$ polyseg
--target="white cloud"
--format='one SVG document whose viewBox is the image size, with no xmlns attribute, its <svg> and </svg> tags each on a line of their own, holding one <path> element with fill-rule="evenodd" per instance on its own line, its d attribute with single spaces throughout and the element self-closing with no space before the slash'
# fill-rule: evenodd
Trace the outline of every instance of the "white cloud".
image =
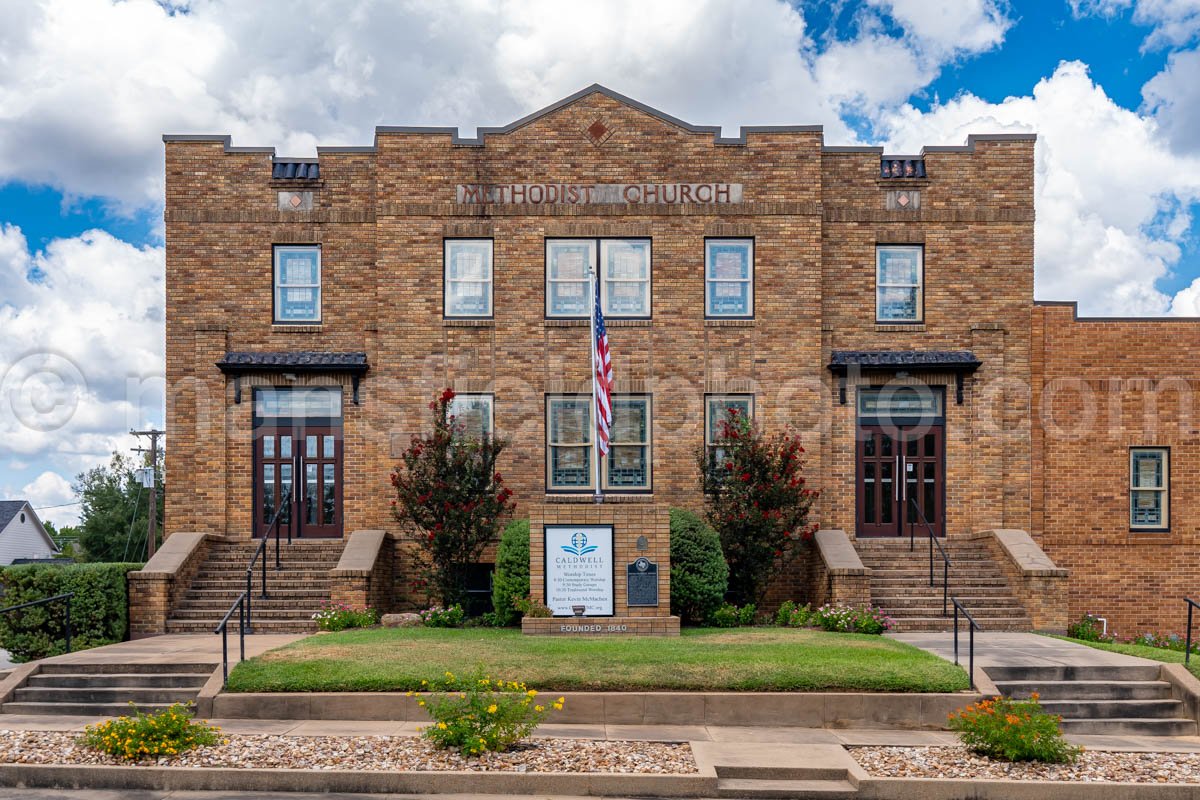
<svg viewBox="0 0 1200 800">
<path fill-rule="evenodd" d="M 79 508 L 74 503 L 77 498 L 68 480 L 56 472 L 45 471 L 23 487 L 16 497 L 27 501 L 35 508 L 40 519 L 53 523 L 57 527 L 77 524 Z"/>
<path fill-rule="evenodd" d="M 1069 0 L 1072 10 L 1076 17 L 1090 15 L 1114 18 L 1133 8 L 1133 23 L 1153 28 L 1143 44 L 1144 49 L 1185 45 L 1200 35 L 1200 0 L 1127 0 Z"/>
<path fill-rule="evenodd" d="M 46 464 L 61 474 L 73 475 L 133 445 L 127 431 L 150 420 L 161 420 L 163 360 L 163 248 L 133 246 L 97 229 L 76 237 L 53 240 L 43 251 L 31 252 L 19 227 L 0 225 L 0 285 L 5 289 L 0 304 L 0 442 L 0 462 Z M 130 395 L 129 380 L 140 386 L 148 380 L 154 391 Z"/>
<path fill-rule="evenodd" d="M 1200 50 L 1189 50 L 1170 54 L 1166 67 L 1143 86 L 1143 96 L 1146 108 L 1152 113 L 1175 148 L 1181 152 L 1200 153 L 1200 66 Z"/>
<path fill-rule="evenodd" d="M 1172 153 L 1153 119 L 1118 106 L 1092 81 L 1084 64 L 1064 61 L 1051 76 L 1039 82 L 1030 96 L 1011 97 L 994 104 L 968 94 L 923 113 L 908 105 L 886 119 L 890 146 L 908 152 L 925 144 L 962 143 L 970 132 L 1035 131 L 1039 136 L 1036 161 L 1036 294 L 1043 299 L 1078 299 L 1083 314 L 1156 314 L 1168 311 L 1172 299 L 1155 288 L 1156 281 L 1167 276 L 1180 257 L 1178 239 L 1188 223 L 1187 208 L 1200 198 L 1200 159 Z"/>
</svg>

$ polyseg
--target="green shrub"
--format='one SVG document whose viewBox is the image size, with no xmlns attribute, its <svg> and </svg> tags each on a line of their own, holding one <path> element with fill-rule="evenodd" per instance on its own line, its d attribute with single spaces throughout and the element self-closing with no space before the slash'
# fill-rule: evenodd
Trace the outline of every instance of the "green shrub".
<svg viewBox="0 0 1200 800">
<path fill-rule="evenodd" d="M 879 635 L 891 628 L 892 620 L 878 609 L 870 607 L 853 607 L 842 605 L 831 605 L 827 604 L 813 611 L 811 617 L 811 624 L 831 632 L 846 632 Z"/>
<path fill-rule="evenodd" d="M 1085 641 L 1099 642 L 1104 641 L 1112 641 L 1113 637 L 1105 635 L 1102 624 L 1098 618 L 1088 614 L 1084 614 L 1079 621 L 1068 625 L 1067 636 Z"/>
<path fill-rule="evenodd" d="M 783 627 L 808 627 L 813 624 L 814 613 L 809 604 L 801 606 L 792 601 L 785 601 L 777 611 L 775 618 L 775 625 Z"/>
<path fill-rule="evenodd" d="M 685 623 L 700 623 L 708 619 L 723 603 L 728 582 L 729 570 L 722 553 L 719 535 L 699 515 L 682 509 L 670 509 L 671 611 Z"/>
<path fill-rule="evenodd" d="M 351 628 L 369 627 L 378 623 L 380 618 L 378 610 L 370 607 L 356 608 L 346 604 L 323 601 L 321 609 L 312 616 L 317 623 L 319 629 L 323 631 L 339 631 Z"/>
<path fill-rule="evenodd" d="M 182 704 L 175 704 L 156 714 L 137 713 L 134 717 L 123 716 L 86 727 L 82 739 L 85 746 L 118 758 L 131 761 L 174 756 L 196 747 L 216 745 L 219 741 L 219 728 L 192 721 L 192 709 Z"/>
<path fill-rule="evenodd" d="M 423 729 L 422 735 L 439 747 L 457 749 L 465 755 L 505 751 L 532 733 L 548 712 L 546 705 L 537 701 L 537 691 L 528 689 L 524 683 L 498 680 L 477 676 L 460 680 L 447 671 L 444 681 L 430 687 L 432 694 L 418 702 L 430 713 L 433 724 Z M 549 705 L 555 710 L 562 710 L 564 699 L 560 697 Z"/>
<path fill-rule="evenodd" d="M 540 618 L 548 618 L 552 616 L 552 610 L 542 602 L 529 596 L 520 597 L 514 595 L 513 602 L 513 606 L 523 617 Z"/>
<path fill-rule="evenodd" d="M 1030 700 L 1019 700 L 997 697 L 974 704 L 949 717 L 949 727 L 958 733 L 962 743 L 980 755 L 1004 761 L 1035 761 L 1049 763 L 1066 763 L 1075 761 L 1082 749 L 1068 743 L 1062 736 L 1059 726 L 1060 718 L 1041 709 L 1037 694 L 1033 693 Z"/>
<path fill-rule="evenodd" d="M 424 626 L 434 628 L 458 628 L 463 626 L 465 619 L 465 613 L 463 607 L 457 603 L 447 608 L 435 606 L 419 612 Z"/>
<path fill-rule="evenodd" d="M 521 614 L 514 606 L 514 598 L 528 597 L 530 590 L 530 524 L 528 519 L 515 519 L 506 524 L 498 546 L 492 595 L 494 620 L 499 625 L 511 625 L 519 621 Z"/>
<path fill-rule="evenodd" d="M 68 592 L 76 593 L 70 601 L 73 651 L 124 641 L 126 637 L 128 608 L 126 574 L 142 567 L 134 563 L 88 563 L 84 564 L 34 564 L 11 566 L 0 569 L 0 587 L 4 587 L 0 604 L 6 606 L 17 605 Z M 63 601 L 48 604 L 0 615 L 0 647 L 8 651 L 15 662 L 24 662 L 65 653 Z"/>
<path fill-rule="evenodd" d="M 740 607 L 730 604 L 723 604 L 713 612 L 708 621 L 713 627 L 728 627 L 751 626 L 755 623 L 756 605 L 748 604 Z"/>
</svg>

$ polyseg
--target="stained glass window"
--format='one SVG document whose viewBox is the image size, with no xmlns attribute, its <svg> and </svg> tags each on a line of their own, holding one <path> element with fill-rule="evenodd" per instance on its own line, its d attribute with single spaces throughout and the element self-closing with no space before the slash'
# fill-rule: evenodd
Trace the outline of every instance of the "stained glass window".
<svg viewBox="0 0 1200 800">
<path fill-rule="evenodd" d="M 1130 451 L 1130 524 L 1132 529 L 1167 529 L 1169 522 L 1169 474 L 1168 451 L 1164 448 L 1135 448 Z"/>
<path fill-rule="evenodd" d="M 320 247 L 316 245 L 303 246 L 279 246 L 274 249 L 275 267 L 275 321 L 281 323 L 309 323 L 321 321 L 321 268 Z"/>
<path fill-rule="evenodd" d="M 711 239 L 706 241 L 706 316 L 713 317 L 747 318 L 753 316 L 753 239 Z"/>
<path fill-rule="evenodd" d="M 492 313 L 493 279 L 493 240 L 447 239 L 444 243 L 445 316 L 450 317 L 490 317 Z"/>
<path fill-rule="evenodd" d="M 923 250 L 921 246 L 877 246 L 877 306 L 876 319 L 881 322 L 920 322 L 923 317 L 922 286 L 923 274 Z"/>
</svg>

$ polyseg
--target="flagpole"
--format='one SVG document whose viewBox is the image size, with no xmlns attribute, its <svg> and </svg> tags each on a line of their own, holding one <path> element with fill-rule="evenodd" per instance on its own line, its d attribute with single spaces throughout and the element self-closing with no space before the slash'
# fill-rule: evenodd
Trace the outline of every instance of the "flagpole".
<svg viewBox="0 0 1200 800">
<path fill-rule="evenodd" d="M 596 311 L 595 304 L 599 302 L 598 297 L 598 281 L 597 270 L 591 263 L 589 267 L 592 307 L 589 311 L 590 329 L 590 337 L 589 346 L 591 357 L 591 373 L 592 395 L 590 403 L 590 418 L 592 422 L 591 436 L 592 440 L 592 453 L 593 471 L 595 482 L 594 503 L 603 503 L 603 495 L 601 487 L 598 420 L 599 409 L 598 404 L 597 384 Z"/>
</svg>

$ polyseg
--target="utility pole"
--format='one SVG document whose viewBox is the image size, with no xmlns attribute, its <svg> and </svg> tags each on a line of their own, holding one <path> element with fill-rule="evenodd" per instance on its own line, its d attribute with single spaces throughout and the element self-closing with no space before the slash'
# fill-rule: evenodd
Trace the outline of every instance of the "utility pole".
<svg viewBox="0 0 1200 800">
<path fill-rule="evenodd" d="M 158 491 L 157 486 L 157 462 L 159 438 L 165 435 L 164 431 L 153 428 L 145 431 L 129 431 L 133 435 L 139 437 L 150 437 L 150 448 L 134 448 L 133 452 L 150 453 L 150 481 L 149 488 L 151 489 L 148 519 L 147 550 L 147 562 L 153 557 L 156 551 Z"/>
</svg>

